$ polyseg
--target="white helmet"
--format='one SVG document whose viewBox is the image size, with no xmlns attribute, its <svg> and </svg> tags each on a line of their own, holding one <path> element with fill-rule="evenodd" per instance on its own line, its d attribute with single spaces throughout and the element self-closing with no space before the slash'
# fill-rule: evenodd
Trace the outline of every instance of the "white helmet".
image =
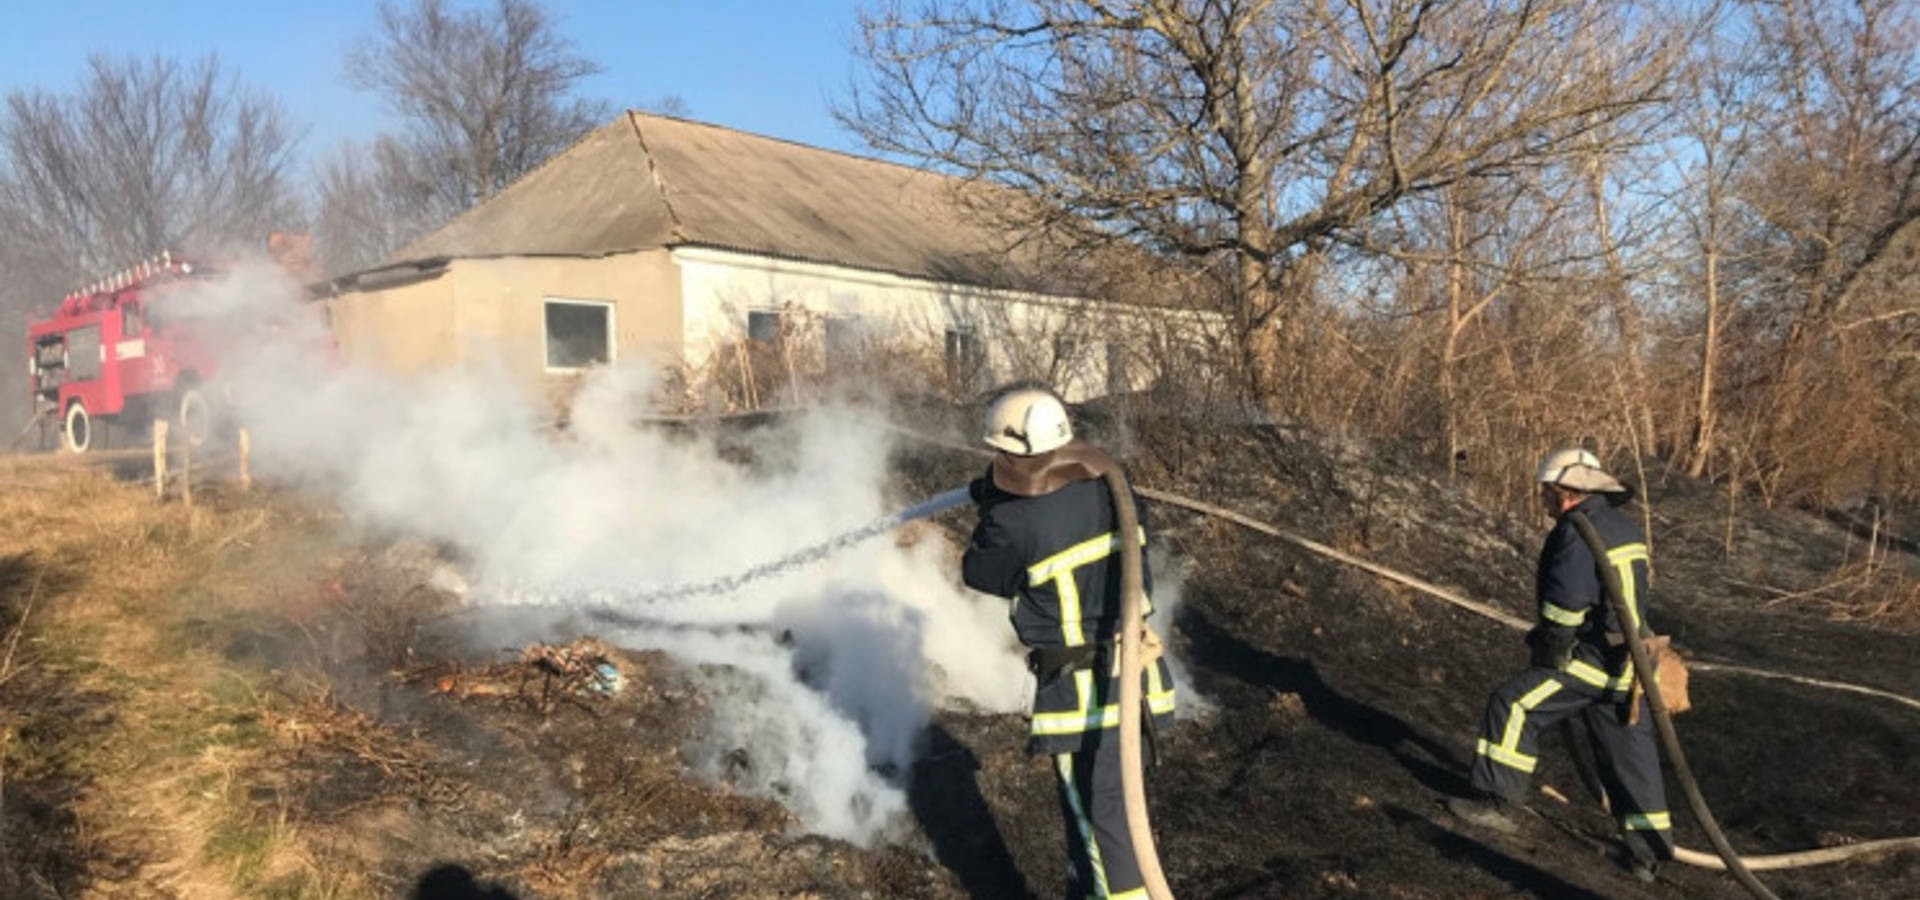
<svg viewBox="0 0 1920 900">
<path fill-rule="evenodd" d="M 1016 389 L 997 398 L 986 413 L 984 443 L 1014 456 L 1033 456 L 1054 450 L 1072 441 L 1073 433 L 1065 407 L 1055 395 L 1043 389 Z"/>
<path fill-rule="evenodd" d="M 1536 472 L 1536 481 L 1545 484 L 1552 484 L 1584 493 L 1618 494 L 1627 492 L 1627 488 L 1604 470 L 1597 455 L 1584 449 L 1573 447 L 1554 450 L 1541 459 Z"/>
</svg>

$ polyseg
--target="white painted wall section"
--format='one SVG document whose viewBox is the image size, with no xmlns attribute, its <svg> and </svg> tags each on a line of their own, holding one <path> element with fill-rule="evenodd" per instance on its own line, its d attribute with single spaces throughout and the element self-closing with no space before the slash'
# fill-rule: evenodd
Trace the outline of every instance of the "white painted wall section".
<svg viewBox="0 0 1920 900">
<path fill-rule="evenodd" d="M 751 312 L 800 311 L 815 322 L 836 319 L 855 324 L 868 340 L 909 342 L 943 353 L 951 330 L 976 335 L 985 358 L 979 388 L 1019 378 L 1035 378 L 1056 385 L 1071 402 L 1101 396 L 1121 386 L 1108 378 L 1110 359 L 1117 362 L 1129 341 L 1135 346 L 1151 333 L 1190 332 L 1196 336 L 1219 326 L 1220 318 L 1190 311 L 1123 306 L 1069 297 L 987 289 L 838 266 L 785 260 L 725 250 L 682 247 L 672 251 L 682 290 L 685 364 L 696 369 L 714 361 L 715 355 L 745 338 Z M 1128 388 L 1143 388 L 1153 375 L 1128 366 Z"/>
</svg>

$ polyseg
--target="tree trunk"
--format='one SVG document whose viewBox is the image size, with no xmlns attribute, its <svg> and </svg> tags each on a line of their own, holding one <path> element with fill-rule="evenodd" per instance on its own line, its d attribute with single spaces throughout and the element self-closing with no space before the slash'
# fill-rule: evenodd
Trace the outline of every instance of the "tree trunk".
<svg viewBox="0 0 1920 900">
<path fill-rule="evenodd" d="M 1606 294 L 1616 326 L 1619 331 L 1627 366 L 1630 392 L 1629 413 L 1637 419 L 1641 433 L 1654 435 L 1648 380 L 1643 360 L 1644 328 L 1639 311 L 1635 306 L 1627 288 L 1625 271 L 1618 250 L 1611 237 L 1610 216 L 1605 196 L 1605 181 L 1602 158 L 1596 154 L 1591 157 L 1587 168 L 1589 197 L 1593 205 L 1596 227 L 1606 269 Z"/>
<path fill-rule="evenodd" d="M 1460 338 L 1465 326 L 1463 302 L 1465 272 L 1463 259 L 1464 227 L 1462 211 L 1449 195 L 1447 206 L 1449 257 L 1447 273 L 1447 328 L 1441 353 L 1439 379 L 1444 446 L 1448 476 L 1451 482 L 1457 475 L 1457 461 L 1460 448 L 1458 399 L 1455 366 Z"/>
<path fill-rule="evenodd" d="M 1281 314 L 1276 309 L 1271 287 L 1264 278 L 1264 266 L 1243 255 L 1239 263 L 1241 302 L 1244 311 L 1241 338 L 1247 384 L 1250 398 L 1276 422 L 1289 415 L 1282 386 L 1285 376 L 1283 368 L 1284 345 Z M 1254 310 L 1267 309 L 1268 315 L 1258 315 Z"/>
<path fill-rule="evenodd" d="M 1687 472 L 1690 477 L 1697 478 L 1702 477 L 1713 448 L 1714 417 L 1713 397 L 1718 351 L 1719 300 L 1717 277 L 1718 261 L 1718 247 L 1709 247 L 1705 254 L 1705 298 L 1706 306 L 1701 347 L 1701 365 L 1694 419 L 1694 431 Z"/>
</svg>

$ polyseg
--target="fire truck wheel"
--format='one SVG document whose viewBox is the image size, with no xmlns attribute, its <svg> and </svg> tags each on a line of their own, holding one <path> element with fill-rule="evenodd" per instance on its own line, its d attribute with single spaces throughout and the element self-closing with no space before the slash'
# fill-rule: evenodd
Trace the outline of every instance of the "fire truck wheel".
<svg viewBox="0 0 1920 900">
<path fill-rule="evenodd" d="M 64 420 L 62 436 L 65 448 L 74 453 L 87 453 L 91 444 L 91 419 L 83 404 L 76 400 L 69 404 Z"/>
<path fill-rule="evenodd" d="M 213 432 L 212 408 L 205 395 L 197 388 L 188 388 L 181 393 L 180 398 L 177 419 L 183 435 L 188 442 L 197 447 L 205 443 Z"/>
</svg>

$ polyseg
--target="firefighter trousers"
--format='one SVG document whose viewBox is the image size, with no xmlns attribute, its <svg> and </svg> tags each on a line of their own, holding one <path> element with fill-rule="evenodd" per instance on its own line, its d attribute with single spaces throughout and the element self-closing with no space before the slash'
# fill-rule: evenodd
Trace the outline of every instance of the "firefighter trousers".
<svg viewBox="0 0 1920 900">
<path fill-rule="evenodd" d="M 1656 860 L 1672 857 L 1671 824 L 1651 715 L 1642 696 L 1636 725 L 1627 725 L 1621 713 L 1626 701 L 1618 690 L 1599 687 L 1573 673 L 1536 667 L 1524 670 L 1497 689 L 1489 700 L 1470 776 L 1472 787 L 1519 804 L 1525 799 L 1537 760 L 1539 737 L 1544 730 L 1573 714 L 1582 715 L 1591 734 L 1600 778 L 1628 849 L 1637 855 Z"/>
<path fill-rule="evenodd" d="M 1070 872 L 1070 897 L 1092 900 L 1145 900 L 1147 895 L 1133 850 L 1124 810 L 1118 729 L 1105 729 L 1093 748 L 1052 756 L 1065 827 Z"/>
</svg>

